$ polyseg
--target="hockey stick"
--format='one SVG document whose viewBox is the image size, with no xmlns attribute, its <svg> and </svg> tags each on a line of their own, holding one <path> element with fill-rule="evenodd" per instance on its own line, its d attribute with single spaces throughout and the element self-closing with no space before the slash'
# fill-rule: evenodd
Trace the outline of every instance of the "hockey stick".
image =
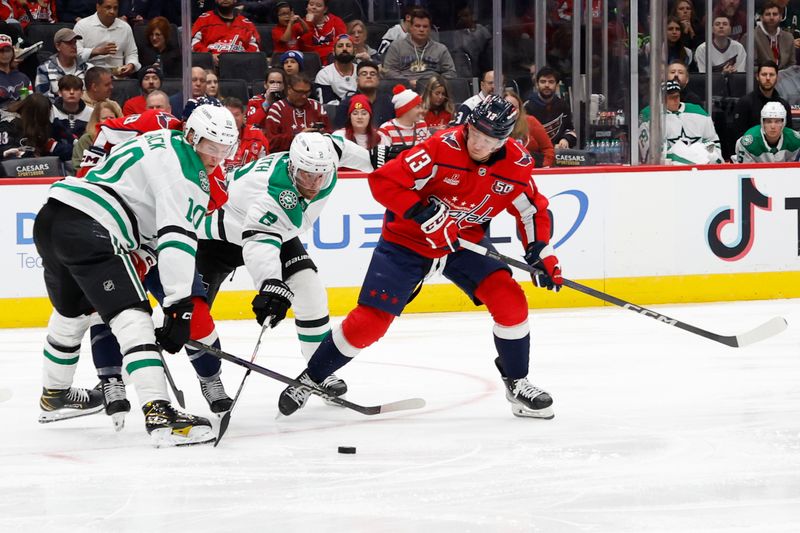
<svg viewBox="0 0 800 533">
<path fill-rule="evenodd" d="M 737 335 L 722 335 L 710 332 L 629 302 L 565 278 L 563 279 L 563 285 L 601 300 L 654 319 L 660 322 L 732 347 L 743 347 L 761 341 L 778 334 L 787 328 L 787 321 L 781 317 L 776 317 L 747 332 Z M 535 273 L 540 270 L 524 262 L 502 254 L 477 244 L 462 239 L 458 241 L 463 248 L 471 251 L 500 261 L 531 273 Z"/>
<path fill-rule="evenodd" d="M 167 365 L 166 360 L 163 355 L 163 353 L 160 353 L 161 358 L 165 375 L 173 393 L 178 403 L 181 408 L 185 409 L 184 395 L 182 391 L 178 389 L 172 376 Z"/>
<path fill-rule="evenodd" d="M 245 383 L 252 370 L 248 368 L 239 386 L 230 408 L 221 419 L 217 437 L 213 446 L 216 448 L 227 430 L 232 412 L 237 404 Z M 270 322 L 265 320 L 259 335 L 252 355 L 250 360 L 251 364 L 255 361 L 260 345 L 264 333 L 269 327 Z"/>
<path fill-rule="evenodd" d="M 202 349 L 219 358 L 244 367 L 288 385 L 299 387 L 310 388 L 313 393 L 332 403 L 351 409 L 365 415 L 375 415 L 389 412 L 422 408 L 426 405 L 423 398 L 414 398 L 373 406 L 363 406 L 325 393 L 322 389 L 315 387 L 310 387 L 298 381 L 266 368 L 247 361 L 216 348 L 191 339 L 187 344 L 198 349 Z"/>
</svg>

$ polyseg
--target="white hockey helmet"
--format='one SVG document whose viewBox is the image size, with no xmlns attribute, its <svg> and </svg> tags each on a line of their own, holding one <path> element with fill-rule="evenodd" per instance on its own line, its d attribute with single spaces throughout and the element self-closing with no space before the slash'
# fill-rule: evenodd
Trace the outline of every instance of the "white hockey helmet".
<svg viewBox="0 0 800 533">
<path fill-rule="evenodd" d="M 232 157 L 236 152 L 239 133 L 233 115 L 227 108 L 206 104 L 196 107 L 186 121 L 184 127 L 185 134 L 194 133 L 191 143 L 196 151 L 200 141 L 204 139 L 225 147 L 221 156 L 225 159 Z"/>
<path fill-rule="evenodd" d="M 310 200 L 336 169 L 338 158 L 333 149 L 330 139 L 318 132 L 301 132 L 295 136 L 290 146 L 289 153 L 289 173 L 293 182 L 300 192 Z M 307 176 L 302 175 L 299 171 L 303 171 Z"/>
<path fill-rule="evenodd" d="M 763 126 L 764 119 L 771 118 L 775 118 L 783 120 L 784 124 L 786 124 L 787 113 L 785 108 L 782 104 L 778 102 L 773 101 L 767 103 L 762 107 L 761 114 L 761 121 Z"/>
</svg>

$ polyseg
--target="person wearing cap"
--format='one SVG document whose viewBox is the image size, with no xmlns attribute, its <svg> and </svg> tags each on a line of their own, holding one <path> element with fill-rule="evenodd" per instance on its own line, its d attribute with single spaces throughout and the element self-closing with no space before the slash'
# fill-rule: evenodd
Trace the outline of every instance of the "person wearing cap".
<svg viewBox="0 0 800 533">
<path fill-rule="evenodd" d="M 746 131 L 744 135 L 737 140 L 732 162 L 736 163 L 779 162 L 796 162 L 800 156 L 800 133 L 786 126 L 787 118 L 787 111 L 780 102 L 769 102 L 761 109 L 761 124 L 753 127 Z"/>
<path fill-rule="evenodd" d="M 533 279 L 537 286 L 558 291 L 563 283 L 559 262 L 550 243 L 552 223 L 548 213 L 548 202 L 535 185 L 533 160 L 526 150 L 510 137 L 518 114 L 511 104 L 493 94 L 474 109 L 466 124 L 449 128 L 409 150 L 368 175 L 369 187 L 376 201 L 386 208 L 381 236 L 373 252 L 356 305 L 342 323 L 325 336 L 298 379 L 304 387 L 289 387 L 282 392 L 277 403 L 281 413 L 287 417 L 305 405 L 314 387 L 384 336 L 395 319 L 399 317 L 427 275 L 438 270 L 464 292 L 475 305 L 485 305 L 491 315 L 495 362 L 514 416 L 544 419 L 554 418 L 551 396 L 528 380 L 531 339 L 526 296 L 504 262 L 461 248 L 460 242 L 478 243 L 489 250 L 494 249 L 486 230 L 494 217 L 507 210 L 516 220 L 527 263 L 537 267 Z M 441 339 L 441 345 L 431 349 L 447 349 L 446 339 Z"/>
<path fill-rule="evenodd" d="M 378 91 L 381 78 L 378 64 L 371 61 L 361 61 L 356 68 L 357 79 L 356 83 L 357 89 L 356 94 L 364 94 L 371 104 L 372 110 L 371 123 L 375 128 L 395 117 L 394 107 L 391 100 L 392 94 L 388 91 Z M 334 128 L 341 128 L 345 123 L 350 100 L 353 95 L 346 95 L 337 109 L 334 124 Z"/>
<path fill-rule="evenodd" d="M 113 75 L 119 77 L 126 77 L 131 75 L 141 67 L 138 57 L 138 51 L 130 25 L 118 18 L 119 0 L 97 0 L 95 14 L 78 21 L 73 28 L 76 33 L 82 37 L 78 44 L 78 53 L 84 61 L 89 61 L 91 57 L 93 64 L 111 69 Z"/>
<path fill-rule="evenodd" d="M 322 97 L 323 103 L 339 102 L 346 94 L 355 92 L 357 87 L 356 82 L 356 68 L 354 64 L 355 57 L 353 43 L 349 35 L 343 34 L 337 37 L 334 47 L 334 61 L 321 69 L 316 75 L 315 82 L 322 90 Z"/>
<path fill-rule="evenodd" d="M 300 49 L 307 52 L 315 52 L 319 55 L 321 63 L 324 67 L 330 63 L 336 37 L 347 32 L 346 25 L 340 17 L 328 11 L 328 0 L 308 0 L 306 12 L 306 20 L 310 30 L 299 37 Z"/>
<path fill-rule="evenodd" d="M 350 100 L 347 113 L 347 118 L 344 127 L 333 132 L 367 149 L 371 149 L 378 145 L 380 141 L 380 137 L 371 122 L 372 108 L 368 98 L 362 94 L 358 94 L 353 96 Z"/>
<path fill-rule="evenodd" d="M 664 157 L 670 164 L 697 164 L 722 163 L 722 157 L 719 138 L 715 130 L 711 118 L 702 107 L 693 104 L 681 102 L 681 86 L 676 78 L 664 83 L 665 99 Z M 640 118 L 639 141 L 641 160 L 644 162 L 648 160 L 651 150 L 649 129 L 652 109 L 648 105 L 642 112 Z"/>
<path fill-rule="evenodd" d="M 53 40 L 56 51 L 51 57 L 37 67 L 35 79 L 35 91 L 43 94 L 54 101 L 58 93 L 58 81 L 65 75 L 72 74 L 84 81 L 86 72 L 95 65 L 79 57 L 77 43 L 82 37 L 69 28 L 61 28 L 55 33 Z"/>
<path fill-rule="evenodd" d="M 288 76 L 297 74 L 304 70 L 304 62 L 303 53 L 295 50 L 291 50 L 283 53 L 279 56 L 279 64 L 286 74 Z"/>
<path fill-rule="evenodd" d="M 162 74 L 160 70 L 154 66 L 150 66 L 139 71 L 138 76 L 142 94 L 131 98 L 126 101 L 123 106 L 123 115 L 129 115 L 142 113 L 146 108 L 146 96 L 153 91 L 161 88 L 162 78 Z"/>
<path fill-rule="evenodd" d="M 31 81 L 28 76 L 13 67 L 15 54 L 11 37 L 5 34 L 0 34 L 0 109 L 5 109 L 12 103 L 21 99 L 23 90 L 30 90 L 31 85 Z"/>
<path fill-rule="evenodd" d="M 380 144 L 387 146 L 399 146 L 412 147 L 426 140 L 430 135 L 427 125 L 422 118 L 421 96 L 412 90 L 398 84 L 393 89 L 392 102 L 394 106 L 396 118 L 390 120 L 384 123 L 379 127 L 378 132 L 381 139 Z"/>
</svg>

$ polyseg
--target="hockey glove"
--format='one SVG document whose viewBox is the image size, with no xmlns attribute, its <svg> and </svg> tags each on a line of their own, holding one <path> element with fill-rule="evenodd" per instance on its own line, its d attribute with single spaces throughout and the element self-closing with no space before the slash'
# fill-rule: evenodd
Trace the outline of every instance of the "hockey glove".
<svg viewBox="0 0 800 533">
<path fill-rule="evenodd" d="M 157 260 L 156 255 L 153 249 L 144 245 L 140 248 L 130 252 L 130 257 L 137 275 L 142 282 L 150 269 L 155 265 Z"/>
<path fill-rule="evenodd" d="M 554 254 L 552 247 L 542 241 L 535 241 L 527 246 L 524 258 L 528 264 L 539 269 L 536 273 L 531 274 L 532 281 L 537 287 L 544 288 L 558 292 L 563 284 L 563 280 L 558 259 Z"/>
<path fill-rule="evenodd" d="M 269 325 L 273 328 L 284 319 L 290 307 L 294 294 L 284 282 L 278 279 L 267 279 L 263 283 L 259 293 L 254 298 L 252 302 L 252 308 L 257 320 L 261 326 L 267 318 L 270 318 Z"/>
<path fill-rule="evenodd" d="M 378 145 L 369 150 L 371 163 L 374 169 L 377 169 L 381 167 L 396 157 L 407 148 L 403 145 L 396 145 L 384 146 Z"/>
<path fill-rule="evenodd" d="M 190 327 L 191 319 L 194 307 L 191 297 L 187 297 L 163 309 L 164 315 L 164 321 L 163 326 L 155 330 L 156 340 L 164 349 L 170 353 L 175 353 L 179 351 L 190 338 Z"/>
<path fill-rule="evenodd" d="M 414 205 L 405 213 L 404 217 L 413 220 L 419 224 L 421 229 L 426 236 L 426 240 L 433 249 L 443 249 L 453 253 L 459 248 L 458 237 L 459 226 L 449 215 L 449 209 L 447 205 L 438 201 L 433 200 L 425 206 L 421 201 Z"/>
</svg>

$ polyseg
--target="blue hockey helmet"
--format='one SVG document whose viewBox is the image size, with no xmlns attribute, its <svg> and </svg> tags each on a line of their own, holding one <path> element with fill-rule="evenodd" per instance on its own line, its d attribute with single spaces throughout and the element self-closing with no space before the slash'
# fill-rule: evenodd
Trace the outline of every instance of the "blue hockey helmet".
<svg viewBox="0 0 800 533">
<path fill-rule="evenodd" d="M 518 116 L 518 112 L 513 105 L 500 96 L 492 94 L 488 96 L 474 108 L 469 117 L 467 123 L 488 136 L 498 139 L 505 139 L 511 134 Z"/>
</svg>

